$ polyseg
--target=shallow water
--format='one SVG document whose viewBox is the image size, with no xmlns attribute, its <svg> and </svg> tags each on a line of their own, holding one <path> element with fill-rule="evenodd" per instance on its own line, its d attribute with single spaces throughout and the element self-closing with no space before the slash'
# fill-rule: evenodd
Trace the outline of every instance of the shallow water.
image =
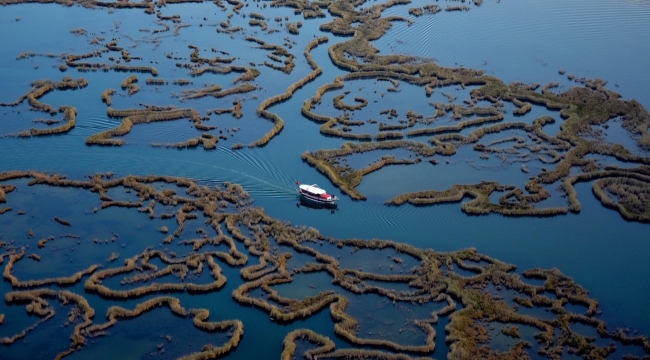
<svg viewBox="0 0 650 360">
<path fill-rule="evenodd" d="M 392 197 L 411 191 L 444 190 L 455 184 L 471 184 L 486 180 L 523 187 L 530 175 L 520 171 L 521 163 L 503 164 L 493 156 L 483 161 L 470 145 L 458 147 L 455 157 L 434 156 L 440 164 L 393 165 L 367 175 L 357 189 L 369 199 L 355 202 L 332 185 L 327 178 L 299 158 L 304 151 L 340 148 L 344 140 L 319 135 L 319 125 L 301 115 L 300 106 L 321 86 L 346 73 L 331 63 L 326 48 L 347 39 L 319 31 L 318 26 L 333 17 L 305 20 L 288 8 L 261 8 L 253 1 L 241 13 L 258 12 L 265 14 L 269 27 L 283 30 L 269 35 L 248 24 L 249 16 L 233 15 L 230 26 L 242 26 L 245 34 L 220 34 L 215 31 L 228 12 L 222 12 L 214 3 L 169 5 L 161 10 L 164 15 L 179 14 L 188 27 L 159 34 L 143 31 L 164 28 L 155 17 L 138 9 L 112 10 L 39 4 L 3 6 L 0 16 L 0 31 L 16 35 L 0 49 L 0 102 L 11 102 L 30 90 L 30 82 L 38 79 L 87 78 L 90 85 L 82 89 L 49 92 L 40 100 L 53 106 L 72 105 L 78 109 L 77 126 L 66 134 L 29 139 L 0 137 L 0 171 L 33 170 L 61 173 L 75 179 L 97 172 L 114 172 L 116 176 L 158 174 L 191 178 L 210 187 L 225 181 L 241 184 L 270 216 L 299 225 L 313 226 L 325 235 L 340 238 L 381 238 L 446 252 L 474 246 L 481 253 L 518 266 L 519 270 L 556 267 L 585 287 L 598 302 L 610 329 L 625 326 L 650 335 L 650 314 L 645 309 L 650 293 L 650 271 L 645 254 L 650 251 L 649 225 L 624 220 L 616 211 L 605 207 L 593 196 L 590 183 L 576 184 L 582 212 L 545 218 L 465 215 L 457 202 L 426 207 L 383 205 Z M 609 80 L 607 88 L 650 108 L 650 96 L 645 89 L 650 77 L 643 60 L 650 58 L 650 49 L 642 41 L 650 37 L 650 5 L 641 1 L 489 1 L 468 11 L 411 17 L 407 8 L 426 4 L 420 0 L 384 10 L 384 15 L 400 15 L 414 20 L 413 26 L 396 20 L 385 36 L 373 42 L 381 54 L 400 53 L 435 59 L 442 65 L 480 69 L 507 82 L 560 82 L 559 92 L 578 85 L 565 75 Z M 94 214 L 92 209 L 100 205 L 99 196 L 77 195 L 78 190 L 29 186 L 21 180 L 16 191 L 8 194 L 13 211 L 0 215 L 0 240 L 31 245 L 26 254 L 34 252 L 41 237 L 64 235 L 51 218 L 57 216 L 73 222 L 74 233 L 83 237 L 81 246 L 71 237 L 48 242 L 45 249 L 59 249 L 39 263 L 25 258 L 13 270 L 19 278 L 35 278 L 47 268 L 48 276 L 68 275 L 95 263 L 105 263 L 112 251 L 121 253 L 117 264 L 151 246 L 158 247 L 166 236 L 157 231 L 163 224 L 174 230 L 175 220 L 149 219 L 145 213 L 107 209 Z M 230 294 L 238 285 L 240 268 L 223 265 L 226 287 L 205 297 L 180 295 L 184 307 L 208 307 L 215 318 L 238 318 L 248 325 L 245 337 L 229 358 L 252 358 L 260 347 L 272 358 L 279 357 L 283 337 L 293 329 L 307 327 L 332 338 L 340 349 L 351 345 L 336 336 L 327 309 L 307 319 L 280 326 L 268 320 L 268 313 L 233 303 Z M 111 106 L 116 109 L 139 108 L 141 104 L 195 108 L 202 117 L 215 108 L 231 108 L 233 99 L 243 101 L 243 118 L 237 119 L 230 114 L 212 115 L 203 124 L 217 127 L 211 134 L 227 133 L 214 150 L 153 148 L 150 143 L 176 143 L 202 134 L 187 119 L 134 126 L 121 147 L 86 146 L 84 142 L 89 135 L 117 126 L 122 119 L 108 117 L 100 96 L 109 87 L 117 90 Z M 330 117 L 343 114 L 332 106 L 333 97 L 351 89 L 343 102 L 354 105 L 354 95 L 368 99 L 369 106 L 351 113 L 354 120 L 375 119 L 393 125 L 410 109 L 429 117 L 435 110 L 428 102 L 448 102 L 442 91 L 455 95 L 460 105 L 472 89 L 439 88 L 428 98 L 423 88 L 402 82 L 396 92 L 387 91 L 390 82 L 370 80 L 347 81 L 345 88 L 326 93 L 313 111 Z M 155 66 L 170 84 L 158 86 L 144 84 L 149 74 L 137 73 L 140 90 L 130 97 L 119 85 L 130 74 L 122 72 L 80 72 L 71 68 L 62 73 L 60 54 L 82 54 L 102 47 L 88 43 L 94 35 L 118 39 L 118 44 L 144 60 L 132 60 L 131 65 Z M 229 56 L 211 51 L 213 47 L 238 58 L 232 64 L 248 66 L 251 61 L 261 73 L 252 92 L 219 98 L 210 97 L 182 101 L 173 95 L 214 84 L 230 87 L 238 73 L 194 76 L 174 63 L 189 63 L 190 44 L 198 46 L 202 57 Z M 232 144 L 254 142 L 273 126 L 254 112 L 261 101 L 284 90 L 293 82 L 311 71 L 302 53 L 306 44 L 316 35 L 330 38 L 311 52 L 324 73 L 297 91 L 291 99 L 270 108 L 285 120 L 284 130 L 264 147 L 232 151 Z M 157 335 L 135 339 L 143 317 L 113 329 L 115 335 L 99 339 L 71 357 L 89 358 L 127 342 L 135 347 L 129 355 L 137 358 L 157 350 Z M 17 107 L 0 107 L 0 135 L 9 135 L 33 127 L 48 127 L 31 120 L 63 118 L 30 111 L 25 102 Z M 294 182 L 317 183 L 342 199 L 335 212 L 297 206 Z M 285 36 L 296 42 L 288 51 L 295 55 L 295 68 L 290 76 L 262 65 L 270 52 L 243 38 L 255 35 L 270 44 L 283 44 Z M 377 260 L 361 251 L 354 259 L 345 248 L 340 255 L 342 265 L 356 269 L 387 270 L 392 261 L 381 251 Z M 25 343 L 6 347 L 8 357 L 35 356 L 49 345 L 40 340 L 59 327 L 57 322 L 26 336 L 35 349 L 29 354 Z M 8 318 L 0 327 L 0 337 L 12 334 L 34 320 L 18 306 L 2 303 L 0 309 Z M 558 113 L 536 106 L 524 117 L 515 117 L 508 103 L 504 122 L 531 122 L 539 116 L 552 115 L 557 121 L 544 127 L 546 134 L 556 135 L 563 121 Z M 617 120 L 603 130 L 606 142 L 623 144 L 636 154 L 647 157 Z M 364 167 L 385 154 L 374 152 L 349 157 L 354 168 Z M 299 36 L 291 35 L 272 18 L 288 16 L 290 22 L 303 21 Z M 101 321 L 111 303 L 97 295 L 88 295 Z M 436 326 L 436 359 L 447 350 L 443 340 L 445 317 Z M 196 237 L 198 227 L 209 229 L 199 220 L 188 220 L 183 240 Z M 567 206 L 554 185 L 551 198 L 539 207 Z M 165 311 L 159 329 L 172 328 L 175 322 L 167 309 L 158 309 L 146 316 Z M 135 195 L 114 190 L 107 193 L 116 200 L 136 200 Z M 378 125 L 364 124 L 351 132 L 378 134 Z M 31 51 L 41 54 L 54 53 L 57 57 L 37 56 L 16 61 L 18 54 Z M 588 156 L 609 165 L 633 166 L 608 157 Z M 379 111 L 396 107 L 400 116 L 389 121 Z M 535 174 L 548 165 L 533 160 L 525 165 Z M 195 347 L 164 352 L 169 358 L 195 351 Z M 128 235 L 111 242 L 113 227 Z M 120 53 L 108 53 L 91 61 L 104 62 Z M 193 83 L 183 87 L 171 83 L 184 77 Z M 502 133 L 482 139 L 483 145 L 506 135 Z M 89 35 L 70 34 L 73 28 L 85 28 Z M 56 342 L 64 350 L 69 344 L 67 335 Z M 455 124 L 448 115 L 433 124 Z M 3 295 L 13 288 L 5 281 L 0 286 Z M 392 150 L 397 158 L 408 158 L 409 153 Z M 32 228 L 37 235 L 28 241 L 26 231 Z M 191 249 L 170 247 L 182 254 Z M 294 266 L 304 266 L 302 254 Z M 413 138 L 426 143 L 429 135 Z M 493 203 L 503 194 L 491 194 Z M 110 241 L 99 245 L 94 238 Z M 404 272 L 414 266 L 408 260 Z M 181 60 L 166 58 L 168 52 Z M 476 128 L 462 130 L 465 136 Z M 119 306 L 136 306 L 130 301 Z"/>
</svg>

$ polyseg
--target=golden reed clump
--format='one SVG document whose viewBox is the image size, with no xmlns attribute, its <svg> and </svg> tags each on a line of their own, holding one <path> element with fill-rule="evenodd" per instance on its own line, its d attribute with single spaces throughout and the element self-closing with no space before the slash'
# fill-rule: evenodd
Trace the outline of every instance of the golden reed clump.
<svg viewBox="0 0 650 360">
<path fill-rule="evenodd" d="M 257 19 L 251 19 L 250 21 L 249 19 L 249 24 L 251 27 L 254 26 L 260 26 L 262 31 L 266 31 L 268 28 L 267 24 L 265 21 Z"/>
<path fill-rule="evenodd" d="M 232 65 L 227 66 L 211 67 L 201 67 L 193 70 L 189 73 L 194 76 L 198 76 L 202 75 L 207 72 L 211 73 L 222 74 L 227 74 L 234 71 L 235 72 L 244 73 L 233 80 L 234 84 L 241 81 L 246 82 L 254 81 L 260 74 L 259 70 L 242 66 Z"/>
<path fill-rule="evenodd" d="M 116 90 L 114 89 L 108 89 L 104 91 L 101 96 L 103 102 L 106 103 L 107 106 L 111 106 L 112 102 L 111 96 L 112 96 L 115 94 Z"/>
<path fill-rule="evenodd" d="M 307 45 L 304 54 L 308 62 L 313 70 L 310 74 L 289 86 L 289 87 L 284 93 L 265 100 L 258 106 L 257 111 L 258 116 L 266 118 L 274 122 L 274 127 L 260 139 L 253 143 L 249 144 L 249 147 L 256 147 L 265 145 L 272 138 L 281 131 L 284 126 L 284 122 L 280 116 L 267 110 L 271 105 L 287 100 L 292 97 L 295 91 L 314 79 L 322 73 L 322 69 L 318 65 L 313 59 L 311 55 L 311 50 L 317 46 L 328 41 L 328 37 L 321 37 L 313 40 Z"/>
<path fill-rule="evenodd" d="M 349 105 L 345 104 L 342 100 L 345 95 L 346 94 L 342 94 L 337 96 L 336 96 L 333 101 L 334 101 L 334 106 L 336 109 L 343 110 L 348 110 L 352 111 L 359 110 L 368 105 L 368 101 L 366 99 L 359 97 L 355 97 L 354 100 L 360 104 L 358 105 Z"/>
<path fill-rule="evenodd" d="M 355 143 L 345 143 L 340 149 L 326 150 L 320 150 L 313 152 L 306 152 L 302 154 L 302 159 L 314 167 L 320 172 L 327 176 L 332 182 L 344 192 L 356 200 L 366 200 L 365 196 L 356 190 L 364 175 L 377 170 L 384 166 L 397 163 L 408 164 L 420 162 L 416 160 L 412 161 L 397 161 L 393 159 L 386 159 L 382 162 L 357 170 L 338 164 L 338 159 L 357 153 L 361 153 L 373 151 L 400 148 L 409 150 L 414 152 L 418 155 L 428 157 L 438 154 L 448 155 L 455 153 L 455 148 L 442 144 L 430 147 L 423 143 L 403 140 L 388 140 L 390 141 Z"/>
<path fill-rule="evenodd" d="M 218 322 L 212 322 L 206 321 L 209 317 L 209 310 L 205 309 L 193 309 L 187 310 L 182 307 L 179 299 L 169 296 L 163 296 L 150 299 L 139 304 L 132 310 L 116 306 L 110 307 L 107 311 L 107 316 L 108 320 L 106 323 L 93 325 L 86 328 L 85 333 L 92 335 L 104 333 L 105 330 L 115 325 L 121 319 L 127 319 L 137 317 L 144 313 L 162 306 L 167 306 L 173 314 L 183 317 L 190 315 L 194 315 L 193 320 L 194 326 L 201 330 L 213 332 L 230 330 L 232 334 L 227 342 L 220 346 L 208 345 L 210 346 L 204 346 L 201 352 L 194 353 L 181 357 L 181 359 L 199 359 L 214 358 L 227 353 L 237 347 L 243 335 L 243 323 L 238 320 L 229 320 Z"/>
<path fill-rule="evenodd" d="M 296 340 L 301 339 L 307 339 L 312 343 L 322 344 L 321 346 L 313 350 L 308 350 L 302 355 L 307 358 L 314 358 L 316 355 L 330 352 L 336 347 L 333 341 L 327 337 L 308 329 L 297 329 L 286 335 L 283 342 L 283 351 L 281 355 L 281 360 L 290 360 L 295 358 L 296 346 Z"/>
<path fill-rule="evenodd" d="M 127 51 L 117 45 L 117 41 L 113 41 L 106 44 L 105 48 L 88 53 L 78 55 L 70 54 L 65 57 L 66 67 L 75 68 L 80 71 L 95 71 L 99 70 L 106 71 L 112 70 L 120 72 L 134 72 L 149 73 L 154 76 L 158 76 L 158 72 L 155 67 L 145 66 L 133 66 L 118 64 L 79 62 L 82 60 L 88 59 L 96 57 L 101 57 L 103 53 L 112 52 L 120 52 L 120 55 L 127 63 L 131 58 Z M 138 3 L 122 2 L 121 4 L 136 4 Z M 146 4 L 147 7 L 151 7 L 153 10 L 153 4 Z"/>
<path fill-rule="evenodd" d="M 648 200 L 650 193 L 650 177 L 643 181 L 628 177 L 609 177 L 600 179 L 594 182 L 593 186 L 593 190 L 597 197 L 604 205 L 617 209 L 625 219 L 642 222 L 650 223 L 650 209 Z"/>
<path fill-rule="evenodd" d="M 236 99 L 233 103 L 234 107 L 232 108 L 218 109 L 211 110 L 216 114 L 219 115 L 225 113 L 230 113 L 237 118 L 240 118 L 244 115 L 241 111 L 242 106 L 242 102 L 237 100 Z"/>
<path fill-rule="evenodd" d="M 358 134 L 348 133 L 340 129 L 333 129 L 337 124 L 341 124 L 345 126 L 351 123 L 343 117 L 337 117 L 337 118 L 316 114 L 310 110 L 318 103 L 325 92 L 342 88 L 344 84 L 341 78 L 337 77 L 333 83 L 329 83 L 322 86 L 316 91 L 316 95 L 309 100 L 306 99 L 301 109 L 303 115 L 312 120 L 323 124 L 320 128 L 321 133 L 328 136 L 334 136 L 348 139 L 365 140 L 372 140 L 372 135 L 368 134 Z"/>
<path fill-rule="evenodd" d="M 0 106 L 16 106 L 26 100 L 27 100 L 32 109 L 36 111 L 47 112 L 51 114 L 55 114 L 59 112 L 63 113 L 63 124 L 57 127 L 46 129 L 40 129 L 32 128 L 28 131 L 21 131 L 15 135 L 21 137 L 42 136 L 66 133 L 75 127 L 76 123 L 77 108 L 70 106 L 61 106 L 57 109 L 52 108 L 49 104 L 42 103 L 38 100 L 50 91 L 57 90 L 79 89 L 87 86 L 89 82 L 84 78 L 74 79 L 66 76 L 60 82 L 56 82 L 49 80 L 40 80 L 32 82 L 32 89 L 13 103 L 8 104 L 0 103 Z"/>
<path fill-rule="evenodd" d="M 223 90 L 220 85 L 216 85 L 196 90 L 190 90 L 184 91 L 182 97 L 181 95 L 181 100 L 195 99 L 207 96 L 212 96 L 216 98 L 219 98 L 231 95 L 233 94 L 246 93 L 257 89 L 257 87 L 247 83 L 245 83 L 238 86 L 231 88 Z"/>
<path fill-rule="evenodd" d="M 33 287 L 53 284 L 62 285 L 70 285 L 79 282 L 82 277 L 95 271 L 98 267 L 98 265 L 92 265 L 86 269 L 80 271 L 68 277 L 48 278 L 33 280 L 29 280 L 21 281 L 11 273 L 14 265 L 17 262 L 23 258 L 25 254 L 25 249 L 23 246 L 19 253 L 9 255 L 9 260 L 4 270 L 3 275 L 4 278 L 11 283 L 12 287 Z"/>
<path fill-rule="evenodd" d="M 196 110 L 192 109 L 159 108 L 153 107 L 142 109 L 116 110 L 109 107 L 107 110 L 108 115 L 112 117 L 123 117 L 122 122 L 118 127 L 101 132 L 90 136 L 86 140 L 86 145 L 101 145 L 120 146 L 124 144 L 123 139 L 116 139 L 114 137 L 123 136 L 131 131 L 133 125 L 162 121 L 170 121 L 184 118 L 188 118 L 193 121 L 194 125 L 197 130 L 209 130 L 213 127 L 207 127 L 201 123 L 201 118 Z M 195 146 L 201 141 L 206 149 L 214 149 L 217 141 L 213 135 L 205 134 L 195 140 L 188 140 L 188 144 L 194 142 Z M 181 146 L 171 145 L 175 147 L 185 147 L 189 145 Z M 142 206 L 135 202 L 133 206 Z M 153 146 L 169 146 L 155 144 Z"/>
</svg>

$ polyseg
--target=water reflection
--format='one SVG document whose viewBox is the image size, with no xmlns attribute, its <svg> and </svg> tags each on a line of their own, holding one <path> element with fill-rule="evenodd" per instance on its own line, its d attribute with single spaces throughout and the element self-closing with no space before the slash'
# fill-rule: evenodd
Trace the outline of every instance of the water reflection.
<svg viewBox="0 0 650 360">
<path fill-rule="evenodd" d="M 337 204 L 330 204 L 332 205 L 326 204 L 319 204 L 311 202 L 307 200 L 306 200 L 299 195 L 297 195 L 298 202 L 296 204 L 297 208 L 301 208 L 301 207 L 309 209 L 320 210 L 329 210 L 331 214 L 335 214 L 339 210 Z"/>
</svg>

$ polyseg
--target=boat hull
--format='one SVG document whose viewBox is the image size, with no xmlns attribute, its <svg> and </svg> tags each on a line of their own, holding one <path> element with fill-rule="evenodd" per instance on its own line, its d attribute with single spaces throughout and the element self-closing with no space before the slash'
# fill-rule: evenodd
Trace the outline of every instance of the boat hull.
<svg viewBox="0 0 650 360">
<path fill-rule="evenodd" d="M 314 202 L 307 200 L 300 196 L 299 200 L 299 204 L 300 206 L 312 209 L 320 210 L 324 210 L 324 209 L 333 211 L 338 210 L 338 206 L 335 204 L 323 204 Z"/>
<path fill-rule="evenodd" d="M 316 198 L 307 194 L 301 193 L 300 194 L 300 198 L 301 202 L 304 202 L 308 204 L 322 206 L 320 207 L 332 208 L 336 208 L 338 199 L 332 200 L 323 200 L 319 198 Z"/>
</svg>

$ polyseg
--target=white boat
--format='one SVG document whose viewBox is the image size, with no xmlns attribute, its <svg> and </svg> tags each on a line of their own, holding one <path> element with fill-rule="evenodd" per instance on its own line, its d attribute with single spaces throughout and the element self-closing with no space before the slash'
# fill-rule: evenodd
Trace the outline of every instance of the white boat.
<svg viewBox="0 0 650 360">
<path fill-rule="evenodd" d="M 332 207 L 336 206 L 337 201 L 340 200 L 336 196 L 329 194 L 324 190 L 320 188 L 317 184 L 309 185 L 301 185 L 300 182 L 296 182 L 299 186 L 299 193 L 302 199 L 308 202 L 324 206 Z"/>
</svg>

